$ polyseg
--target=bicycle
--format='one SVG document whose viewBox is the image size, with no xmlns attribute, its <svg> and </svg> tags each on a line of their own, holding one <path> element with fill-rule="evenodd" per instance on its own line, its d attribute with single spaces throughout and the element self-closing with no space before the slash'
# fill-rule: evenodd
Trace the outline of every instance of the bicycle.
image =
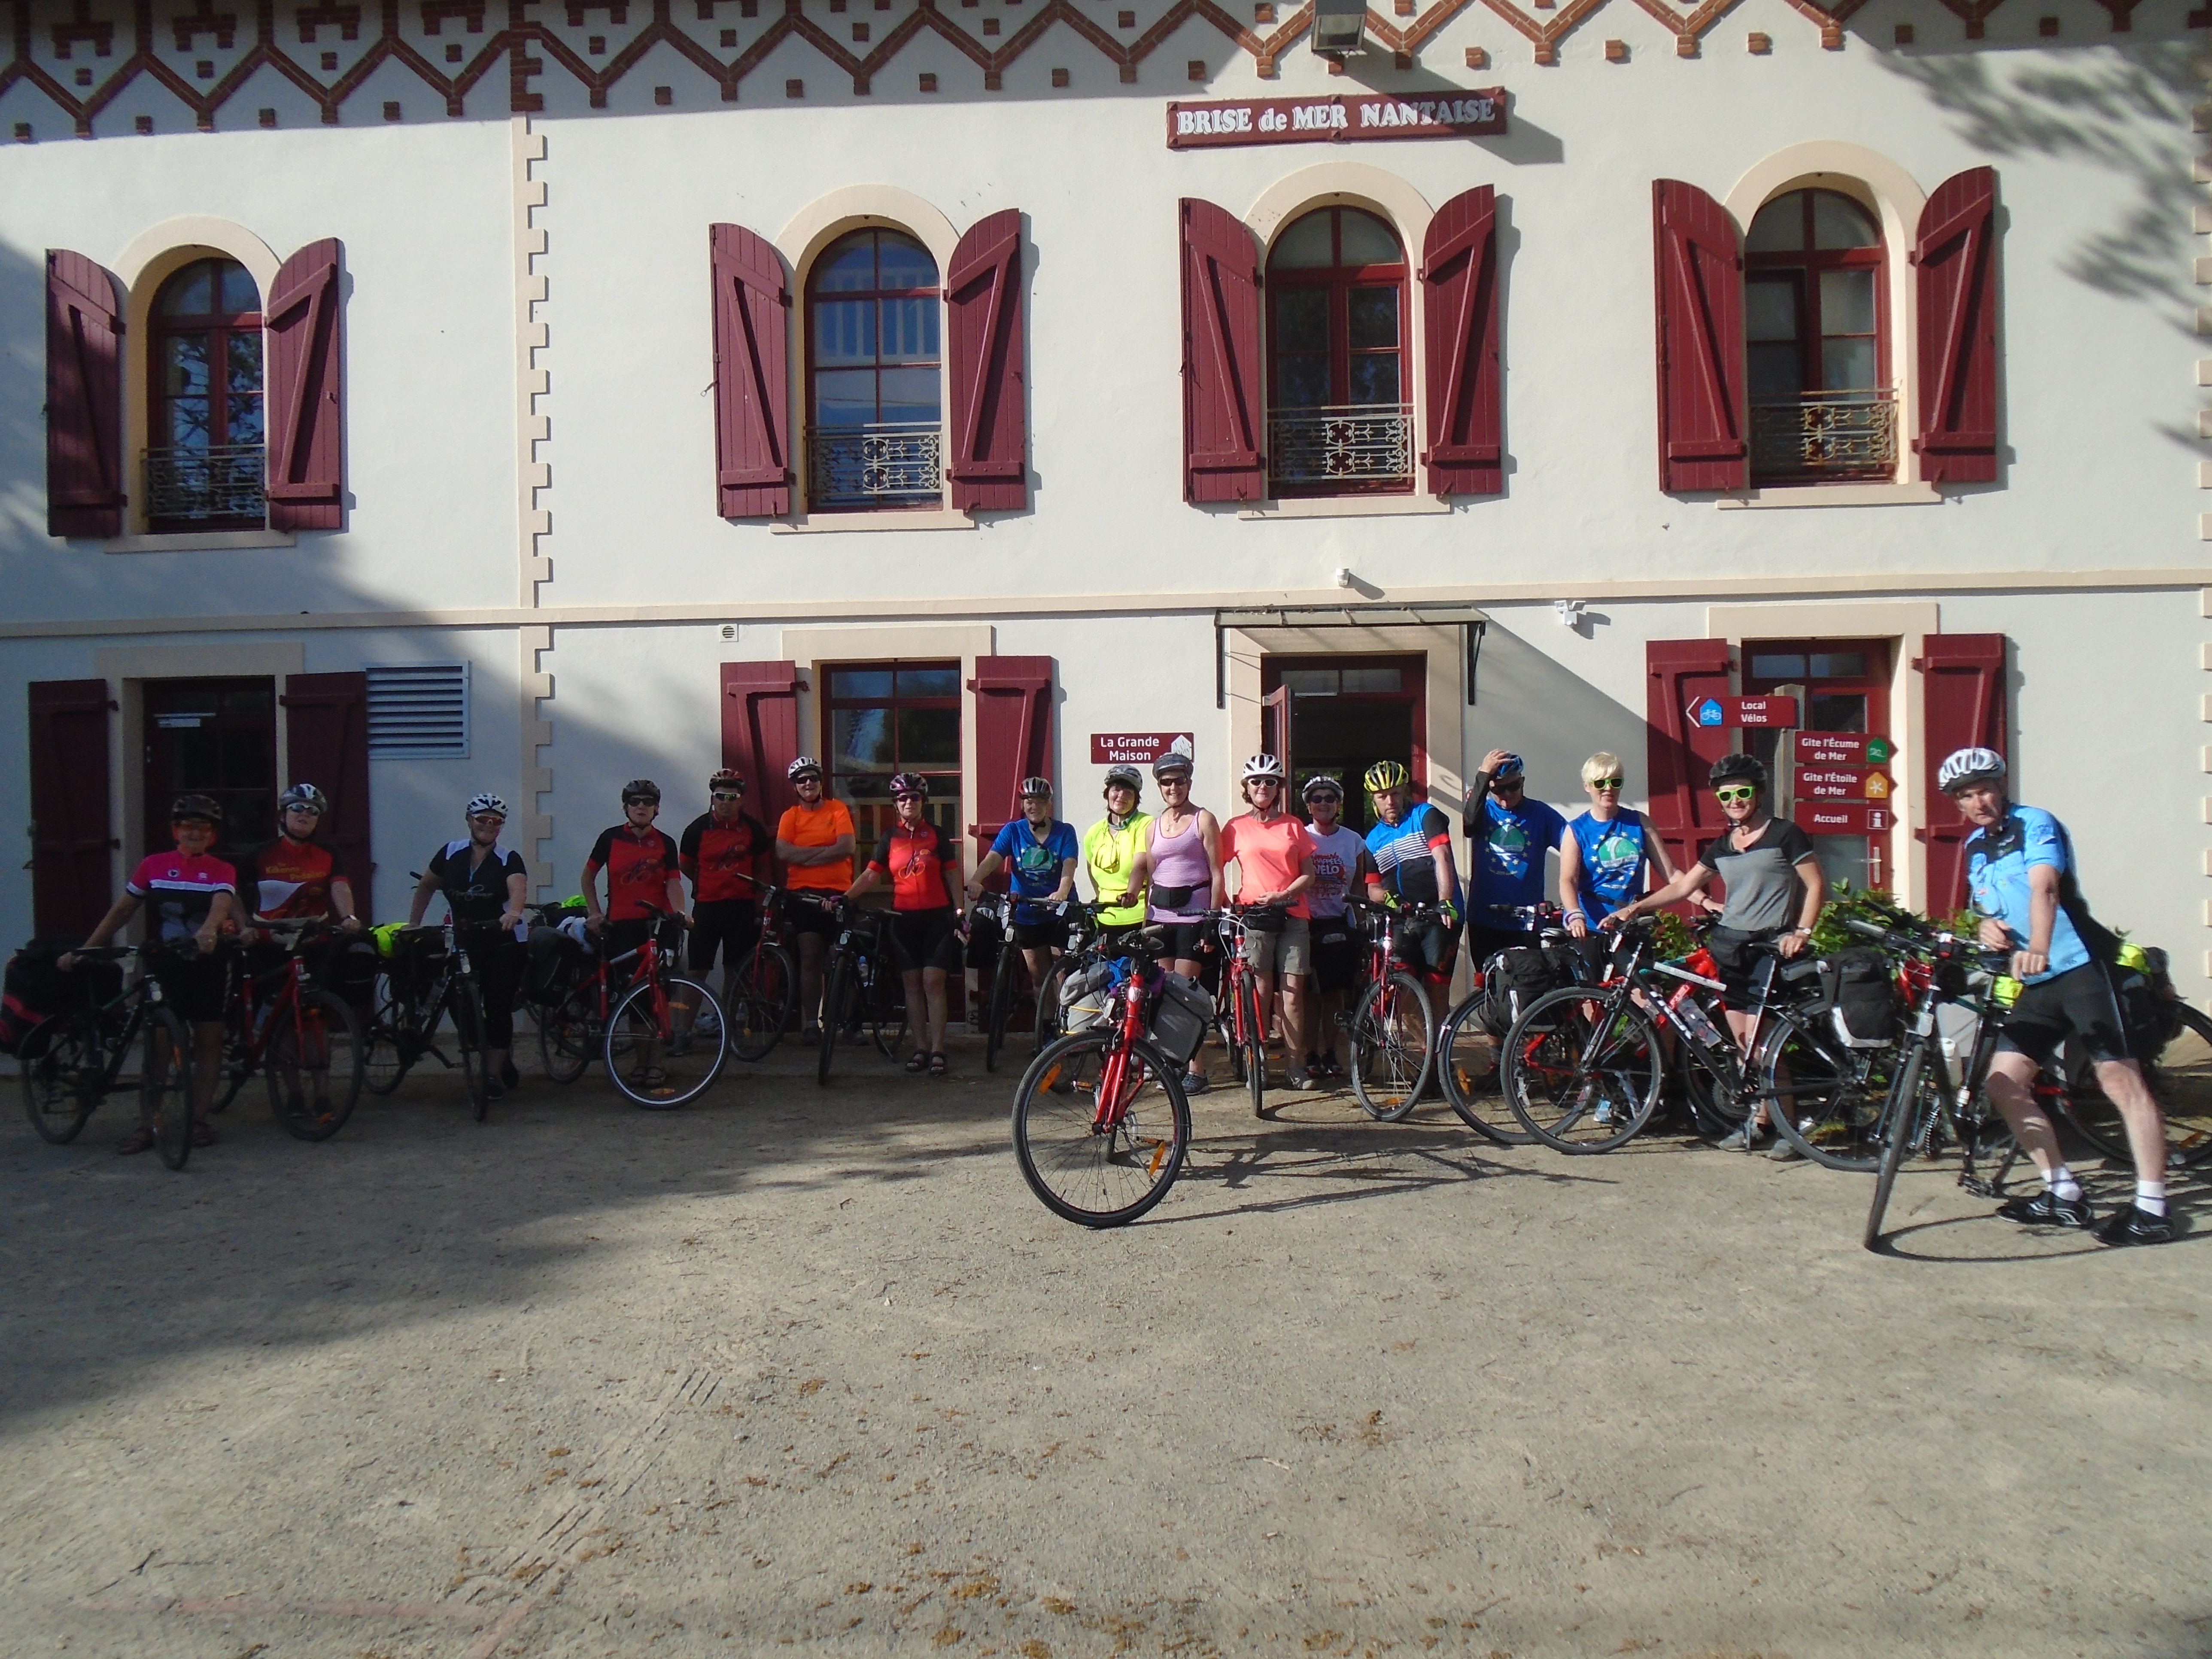
<svg viewBox="0 0 2212 1659">
<path fill-rule="evenodd" d="M 1033 1060 L 1018 1084 L 1012 1115 L 1012 1146 L 1024 1181 L 1040 1200 L 1061 1218 L 1094 1229 L 1125 1225 L 1148 1212 L 1164 1198 L 1181 1172 L 1191 1136 L 1191 1119 L 1182 1078 L 1189 1056 L 1196 1053 L 1212 1018 L 1202 994 L 1184 982 L 1174 988 L 1158 963 L 1170 949 L 1164 931 L 1149 927 L 1124 942 L 1109 1002 L 1111 1018 L 1098 1026 L 1056 1039 Z"/>
<path fill-rule="evenodd" d="M 1400 934 L 1410 926 L 1447 921 L 1449 913 L 1443 905 L 1409 902 L 1395 908 L 1359 904 L 1356 908 L 1369 943 L 1368 982 L 1346 1021 L 1349 1035 L 1351 1079 L 1358 1103 L 1376 1121 L 1400 1121 L 1412 1112 L 1433 1077 L 1437 1053 L 1433 1010 L 1422 980 L 1397 959 Z"/>
<path fill-rule="evenodd" d="M 456 1066 L 435 1041 L 442 1020 L 450 1013 L 453 1026 L 456 1050 L 473 1117 L 481 1122 L 488 1115 L 487 1067 L 482 1040 L 480 984 L 469 953 L 461 943 L 465 932 L 499 932 L 495 923 L 456 923 L 450 916 L 440 923 L 399 927 L 394 932 L 389 964 L 379 975 L 374 1011 L 364 1040 L 364 1085 L 374 1095 L 390 1096 L 421 1058 L 431 1055 L 449 1070 Z"/>
<path fill-rule="evenodd" d="M 1255 1117 L 1265 1116 L 1267 1014 L 1261 1006 L 1256 975 L 1245 959 L 1243 944 L 1255 914 L 1286 915 L 1282 906 L 1261 911 L 1233 906 L 1207 914 L 1206 919 L 1215 922 L 1222 945 L 1221 994 L 1216 1004 L 1215 1020 L 1238 1080 L 1247 1091 Z"/>
<path fill-rule="evenodd" d="M 256 923 L 283 952 L 283 961 L 258 974 L 249 968 L 235 975 L 225 1012 L 223 1057 L 218 1097 L 209 1104 L 211 1112 L 225 1110 L 257 1070 L 263 1073 L 276 1121 L 295 1138 L 310 1143 L 327 1140 L 343 1128 L 357 1101 L 365 1076 L 365 1057 L 356 1012 L 339 996 L 313 983 L 301 951 L 308 939 L 331 932 L 320 921 L 296 924 Z"/>
<path fill-rule="evenodd" d="M 619 1093 L 646 1109 L 674 1109 L 704 1093 L 720 1076 L 729 1052 L 729 1029 L 721 1005 L 707 986 L 665 965 L 680 959 L 681 919 L 648 905 L 653 925 L 641 944 L 616 957 L 599 956 L 589 971 L 539 1023 L 541 1060 L 550 1079 L 572 1085 L 597 1057 Z M 690 1010 L 689 1022 L 679 1028 L 678 1008 Z M 628 975 L 617 981 L 615 970 L 632 963 Z"/>
<path fill-rule="evenodd" d="M 1519 1012 L 1502 962 L 1507 950 L 1501 949 L 1480 963 L 1470 960 L 1471 982 L 1469 993 L 1448 1012 L 1436 1037 L 1435 1050 L 1445 1099 L 1466 1125 L 1498 1145 L 1532 1145 L 1534 1138 L 1521 1128 L 1501 1093 L 1497 1092 L 1504 1035 Z M 1570 939 L 1556 907 L 1542 904 L 1510 908 L 1507 912 L 1531 933 L 1532 941 L 1550 957 L 1557 942 Z"/>
<path fill-rule="evenodd" d="M 845 902 L 838 907 L 839 929 L 825 965 L 826 981 L 817 1062 L 817 1084 L 827 1085 L 839 1039 L 866 1026 L 876 1048 L 887 1059 L 895 1059 L 907 1031 L 910 1014 L 905 1004 L 902 976 L 893 968 L 889 940 L 892 914 Z"/>
<path fill-rule="evenodd" d="M 761 927 L 752 947 L 738 961 L 725 960 L 723 1006 L 732 1057 L 750 1063 L 764 1060 L 792 1027 L 797 1012 L 799 972 L 794 949 L 786 938 L 787 906 L 798 902 L 833 908 L 836 902 L 807 891 L 787 890 L 745 876 L 760 892 Z"/>
<path fill-rule="evenodd" d="M 142 1121 L 151 1132 L 162 1163 L 169 1170 L 182 1171 L 190 1156 L 191 1118 L 191 1038 L 185 1023 L 166 1005 L 158 981 L 149 972 L 109 999 L 50 1017 L 30 1033 L 17 1057 L 26 1111 L 33 1127 L 47 1144 L 65 1145 L 74 1140 L 100 1102 L 125 1083 L 124 1066 L 136 1048 L 141 1052 L 138 1086 Z M 137 946 L 82 947 L 72 954 L 81 962 L 116 962 L 143 954 Z"/>
</svg>

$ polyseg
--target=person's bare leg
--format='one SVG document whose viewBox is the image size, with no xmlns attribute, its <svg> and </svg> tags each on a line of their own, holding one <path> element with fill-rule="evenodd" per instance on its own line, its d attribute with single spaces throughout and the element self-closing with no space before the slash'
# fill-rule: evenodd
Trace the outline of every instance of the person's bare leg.
<svg viewBox="0 0 2212 1659">
<path fill-rule="evenodd" d="M 924 1051 L 932 1055 L 941 1055 L 944 1050 L 948 1006 L 946 970 L 939 968 L 928 968 L 919 975 L 921 994 L 927 1011 Z M 915 976 L 909 976 L 909 999 L 914 996 L 915 988 L 911 982 Z"/>
<path fill-rule="evenodd" d="M 2126 1128 L 2131 1156 L 2138 1179 L 2164 1182 L 2167 1163 L 2167 1147 L 2162 1113 L 2136 1060 L 2101 1060 L 2094 1066 L 2098 1083 L 2121 1113 Z"/>
<path fill-rule="evenodd" d="M 194 1044 L 191 1113 L 195 1121 L 204 1124 L 209 1119 L 214 1095 L 220 1085 L 224 1030 L 222 1022 L 203 1022 L 192 1026 Z"/>
<path fill-rule="evenodd" d="M 1729 1028 L 1747 1061 L 1758 1023 L 1750 1012 L 1732 1008 L 1723 1010 Z M 1771 1127 L 1766 1102 L 1762 1098 L 1751 1121 L 1755 1127 Z"/>
<path fill-rule="evenodd" d="M 1278 981 L 1281 1018 L 1285 1045 L 1286 1066 L 1302 1066 L 1308 1046 L 1304 982 L 1302 975 L 1285 974 Z"/>
<path fill-rule="evenodd" d="M 1985 1084 L 1987 1094 L 2008 1123 L 2018 1145 L 2029 1155 L 2039 1172 L 2047 1179 L 2063 1164 L 2054 1126 L 2034 1098 L 2031 1086 L 2039 1067 L 2028 1056 L 2017 1053 L 2002 1053 L 1992 1060 Z M 2134 1146 L 2133 1122 L 2130 1118 L 2130 1145 Z"/>
</svg>

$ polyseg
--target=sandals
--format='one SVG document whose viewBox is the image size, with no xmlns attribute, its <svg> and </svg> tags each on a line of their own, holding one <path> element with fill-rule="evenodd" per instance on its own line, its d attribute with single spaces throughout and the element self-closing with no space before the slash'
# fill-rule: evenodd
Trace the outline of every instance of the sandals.
<svg viewBox="0 0 2212 1659">
<path fill-rule="evenodd" d="M 928 1074 L 933 1077 L 943 1077 L 948 1075 L 949 1068 L 945 1055 L 940 1052 L 928 1056 L 927 1067 Z"/>
<path fill-rule="evenodd" d="M 129 1156 L 137 1154 L 152 1149 L 156 1143 L 152 1130 L 142 1127 L 125 1136 L 116 1146 L 118 1155 Z"/>
<path fill-rule="evenodd" d="M 921 1051 L 916 1050 L 905 1064 L 903 1070 L 908 1074 L 920 1075 L 929 1069 L 930 1057 Z"/>
<path fill-rule="evenodd" d="M 204 1120 L 197 1120 L 192 1123 L 190 1136 L 191 1146 L 196 1149 L 210 1146 L 216 1143 L 217 1137 L 211 1125 Z"/>
</svg>

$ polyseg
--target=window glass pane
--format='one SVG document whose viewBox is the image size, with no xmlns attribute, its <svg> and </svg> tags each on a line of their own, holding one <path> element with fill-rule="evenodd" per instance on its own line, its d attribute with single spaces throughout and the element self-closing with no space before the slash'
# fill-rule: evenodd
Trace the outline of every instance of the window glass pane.
<svg viewBox="0 0 2212 1659">
<path fill-rule="evenodd" d="M 1399 360 L 1395 353 L 1353 356 L 1349 361 L 1349 401 L 1355 405 L 1384 404 L 1395 405 L 1401 402 L 1399 386 Z"/>
<path fill-rule="evenodd" d="M 816 363 L 824 366 L 873 362 L 876 358 L 876 302 L 869 301 L 817 301 L 814 307 L 814 353 Z"/>
<path fill-rule="evenodd" d="M 1875 339 L 1862 337 L 1822 341 L 1822 375 L 1824 390 L 1868 390 L 1876 386 L 1876 351 Z"/>
<path fill-rule="evenodd" d="M 1801 357 L 1795 342 L 1780 343 L 1753 343 L 1747 352 L 1749 396 L 1753 403 L 1795 399 L 1801 392 Z"/>
<path fill-rule="evenodd" d="M 902 766 L 918 769 L 958 767 L 959 762 L 959 711 L 956 708 L 902 708 L 896 711 L 897 754 Z"/>
<path fill-rule="evenodd" d="M 162 309 L 167 313 L 175 315 L 206 315 L 212 308 L 211 262 L 201 262 L 188 267 L 172 280 L 163 295 Z"/>
<path fill-rule="evenodd" d="M 862 231 L 839 242 L 815 264 L 811 282 L 817 291 L 865 291 L 875 287 L 872 234 Z"/>
<path fill-rule="evenodd" d="M 1866 674 L 1866 659 L 1863 653 L 1814 653 L 1810 658 L 1810 676 L 1814 678 L 1860 678 Z"/>
<path fill-rule="evenodd" d="M 1331 214 L 1326 210 L 1300 219 L 1279 238 L 1268 262 L 1271 269 L 1326 269 L 1334 264 Z"/>
<path fill-rule="evenodd" d="M 870 423 L 877 419 L 876 372 L 869 369 L 818 372 L 814 378 L 816 424 L 822 427 L 849 427 Z"/>
<path fill-rule="evenodd" d="M 249 273 L 238 263 L 225 261 L 221 265 L 222 309 L 224 313 L 233 314 L 258 311 L 259 307 L 259 298 L 257 289 Z"/>
<path fill-rule="evenodd" d="M 182 398 L 170 401 L 167 443 L 170 447 L 203 448 L 209 445 L 210 413 L 209 401 L 204 398 Z"/>
<path fill-rule="evenodd" d="M 881 355 L 883 362 L 934 362 L 939 356 L 939 302 L 933 298 L 879 301 Z"/>
<path fill-rule="evenodd" d="M 1806 659 L 1802 653 L 1754 653 L 1752 658 L 1751 675 L 1757 679 L 1787 679 L 1802 678 L 1806 673 Z"/>
<path fill-rule="evenodd" d="M 1869 269 L 1823 270 L 1820 275 L 1821 331 L 1826 335 L 1873 334 L 1875 331 L 1875 272 Z"/>
<path fill-rule="evenodd" d="M 1292 289 L 1279 291 L 1274 296 L 1274 343 L 1279 352 L 1321 352 L 1328 350 L 1328 292 L 1321 289 Z"/>
<path fill-rule="evenodd" d="M 1402 690 L 1402 671 L 1396 667 L 1361 668 L 1342 670 L 1342 687 L 1345 693 L 1397 693 Z"/>
<path fill-rule="evenodd" d="M 1277 403 L 1285 409 L 1305 409 L 1327 405 L 1329 401 L 1329 377 L 1326 357 L 1317 355 L 1279 358 L 1277 365 Z"/>
<path fill-rule="evenodd" d="M 896 671 L 897 693 L 902 697 L 957 698 L 960 695 L 959 670 L 957 665 L 924 667 L 902 666 Z"/>
<path fill-rule="evenodd" d="M 878 232 L 878 284 L 886 289 L 934 288 L 938 282 L 937 266 L 927 251 L 910 238 L 892 231 Z"/>
<path fill-rule="evenodd" d="M 258 393 L 248 395 L 234 395 L 226 401 L 226 442 L 234 445 L 251 445 L 262 443 L 264 440 L 262 398 Z"/>
<path fill-rule="evenodd" d="M 234 395 L 260 392 L 262 386 L 262 336 L 256 331 L 238 331 L 227 336 L 227 390 Z"/>
<path fill-rule="evenodd" d="M 1397 347 L 1400 343 L 1398 301 L 1400 291 L 1395 287 L 1381 288 L 1354 288 L 1348 295 L 1349 346 L 1354 350 Z"/>
<path fill-rule="evenodd" d="M 1354 209 L 1340 210 L 1340 260 L 1344 267 L 1396 263 L 1403 258 L 1399 240 L 1391 227 L 1376 216 Z"/>
<path fill-rule="evenodd" d="M 203 334 L 171 336 L 166 343 L 166 388 L 170 394 L 204 394 L 210 390 L 209 336 Z"/>
<path fill-rule="evenodd" d="M 1746 318 L 1747 338 L 1753 342 L 1795 341 L 1799 336 L 1797 283 L 1792 279 L 1754 280 L 1746 284 Z"/>
<path fill-rule="evenodd" d="M 1339 671 L 1322 669 L 1287 669 L 1281 672 L 1279 685 L 1295 695 L 1335 695 L 1340 688 Z"/>
<path fill-rule="evenodd" d="M 836 771 L 890 771 L 896 758 L 892 749 L 890 710 L 879 708 L 833 709 L 831 717 L 832 765 Z"/>
<path fill-rule="evenodd" d="M 937 422 L 940 418 L 939 371 L 933 368 L 887 368 L 880 374 L 880 418 L 886 422 Z"/>
<path fill-rule="evenodd" d="M 1829 694 L 1810 696 L 1808 712 L 1808 729 L 1817 731 L 1854 732 L 1867 730 L 1867 697 L 1863 694 Z"/>
<path fill-rule="evenodd" d="M 1756 216 L 1746 240 L 1746 250 L 1750 252 L 1771 252 L 1800 251 L 1803 246 L 1802 192 L 1791 192 L 1767 203 Z"/>
<path fill-rule="evenodd" d="M 831 671 L 830 696 L 834 699 L 888 699 L 892 695 L 893 672 L 887 669 L 872 669 L 842 668 Z"/>
<path fill-rule="evenodd" d="M 1814 195 L 1814 247 L 1820 250 L 1832 250 L 1878 246 L 1881 240 L 1869 216 L 1857 204 L 1833 192 L 1820 191 Z"/>
</svg>

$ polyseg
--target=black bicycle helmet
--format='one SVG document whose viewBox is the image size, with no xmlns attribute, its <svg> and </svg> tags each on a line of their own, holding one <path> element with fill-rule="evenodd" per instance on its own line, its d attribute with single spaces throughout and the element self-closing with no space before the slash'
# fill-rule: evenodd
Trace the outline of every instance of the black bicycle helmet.
<svg viewBox="0 0 2212 1659">
<path fill-rule="evenodd" d="M 1754 757 L 1745 753 L 1734 753 L 1723 757 L 1713 763 L 1709 772 L 1709 786 L 1716 787 L 1730 781 L 1747 781 L 1763 791 L 1769 786 L 1769 775 L 1766 767 Z"/>
<path fill-rule="evenodd" d="M 170 810 L 170 822 L 200 820 L 220 827 L 225 821 L 224 811 L 220 802 L 205 794 L 194 793 L 180 795 L 175 799 Z"/>
<path fill-rule="evenodd" d="M 649 801 L 658 805 L 661 799 L 661 794 L 657 784 L 651 780 L 640 778 L 631 781 L 624 785 L 622 791 L 622 800 L 624 806 L 641 801 Z"/>
</svg>

